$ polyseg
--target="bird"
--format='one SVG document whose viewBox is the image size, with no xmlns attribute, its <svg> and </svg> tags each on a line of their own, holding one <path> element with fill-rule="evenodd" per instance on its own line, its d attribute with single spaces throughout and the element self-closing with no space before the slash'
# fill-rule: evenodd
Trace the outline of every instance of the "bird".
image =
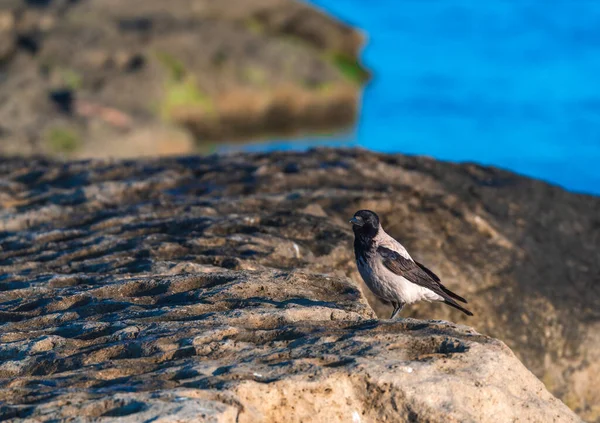
<svg viewBox="0 0 600 423">
<path fill-rule="evenodd" d="M 472 312 L 462 306 L 457 302 L 468 303 L 465 299 L 451 291 L 443 285 L 437 275 L 422 264 L 412 259 L 403 245 L 385 232 L 376 213 L 369 210 L 358 210 L 350 220 L 354 234 L 354 250 L 358 270 L 367 287 L 379 298 L 392 304 L 394 308 L 390 319 L 394 319 L 405 305 L 415 303 L 419 301 L 439 301 L 457 309 L 469 316 L 473 316 Z"/>
</svg>

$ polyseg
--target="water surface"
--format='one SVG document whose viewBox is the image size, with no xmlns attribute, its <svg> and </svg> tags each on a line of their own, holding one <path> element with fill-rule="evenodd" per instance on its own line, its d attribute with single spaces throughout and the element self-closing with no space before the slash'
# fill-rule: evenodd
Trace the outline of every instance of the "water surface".
<svg viewBox="0 0 600 423">
<path fill-rule="evenodd" d="M 331 137 L 316 137 L 299 140 L 280 140 L 244 145 L 245 150 L 302 149 L 314 145 L 357 145 L 377 151 L 427 155 L 443 160 L 476 162 L 493 165 L 552 182 L 574 191 L 600 194 L 600 2 L 581 0 L 528 1 L 524 0 L 380 0 L 369 2 L 362 0 L 312 0 L 313 4 L 365 31 L 369 40 L 363 56 L 364 63 L 375 75 L 365 90 L 361 115 L 355 131 Z"/>
</svg>

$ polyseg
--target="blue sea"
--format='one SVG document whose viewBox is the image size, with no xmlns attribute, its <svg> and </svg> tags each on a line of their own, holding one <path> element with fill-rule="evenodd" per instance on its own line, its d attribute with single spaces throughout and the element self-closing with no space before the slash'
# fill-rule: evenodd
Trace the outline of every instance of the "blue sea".
<svg viewBox="0 0 600 423">
<path fill-rule="evenodd" d="M 573 191 L 600 194 L 600 0 L 312 0 L 314 5 L 364 31 L 369 38 L 361 60 L 373 73 L 373 79 L 365 89 L 361 114 L 356 128 L 347 133 L 293 140 L 277 140 L 243 146 L 247 150 L 301 149 L 316 145 L 360 146 L 376 151 L 426 155 L 440 159 L 461 162 L 466 161 L 492 165 L 555 183 Z"/>
</svg>

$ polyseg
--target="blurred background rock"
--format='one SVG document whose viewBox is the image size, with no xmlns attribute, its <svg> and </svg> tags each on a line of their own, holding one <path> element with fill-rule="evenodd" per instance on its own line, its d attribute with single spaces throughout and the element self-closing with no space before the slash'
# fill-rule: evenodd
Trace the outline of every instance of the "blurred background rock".
<svg viewBox="0 0 600 423">
<path fill-rule="evenodd" d="M 180 154 L 211 149 L 206 142 L 228 141 L 350 126 L 357 115 L 361 87 L 368 74 L 357 61 L 363 38 L 357 31 L 304 4 L 291 0 L 173 0 L 165 7 L 163 0 L 98 0 L 80 1 L 58 0 L 1 0 L 0 5 L 0 155 L 45 154 L 67 157 L 126 157 L 166 154 Z"/>
</svg>

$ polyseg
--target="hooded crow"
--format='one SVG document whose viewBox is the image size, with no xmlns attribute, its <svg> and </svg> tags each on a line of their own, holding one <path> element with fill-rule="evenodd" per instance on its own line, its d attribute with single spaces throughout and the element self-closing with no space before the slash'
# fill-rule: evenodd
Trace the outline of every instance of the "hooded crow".
<svg viewBox="0 0 600 423">
<path fill-rule="evenodd" d="M 376 296 L 391 303 L 394 309 L 390 318 L 394 318 L 406 304 L 410 304 L 420 301 L 440 301 L 459 310 L 472 317 L 472 312 L 458 304 L 457 301 L 468 303 L 465 299 L 446 288 L 440 281 L 439 277 L 423 265 L 413 260 L 404 247 L 397 241 L 385 232 L 376 213 L 369 210 L 359 210 L 350 221 L 355 235 L 354 248 L 358 270 L 365 283 Z"/>
</svg>

